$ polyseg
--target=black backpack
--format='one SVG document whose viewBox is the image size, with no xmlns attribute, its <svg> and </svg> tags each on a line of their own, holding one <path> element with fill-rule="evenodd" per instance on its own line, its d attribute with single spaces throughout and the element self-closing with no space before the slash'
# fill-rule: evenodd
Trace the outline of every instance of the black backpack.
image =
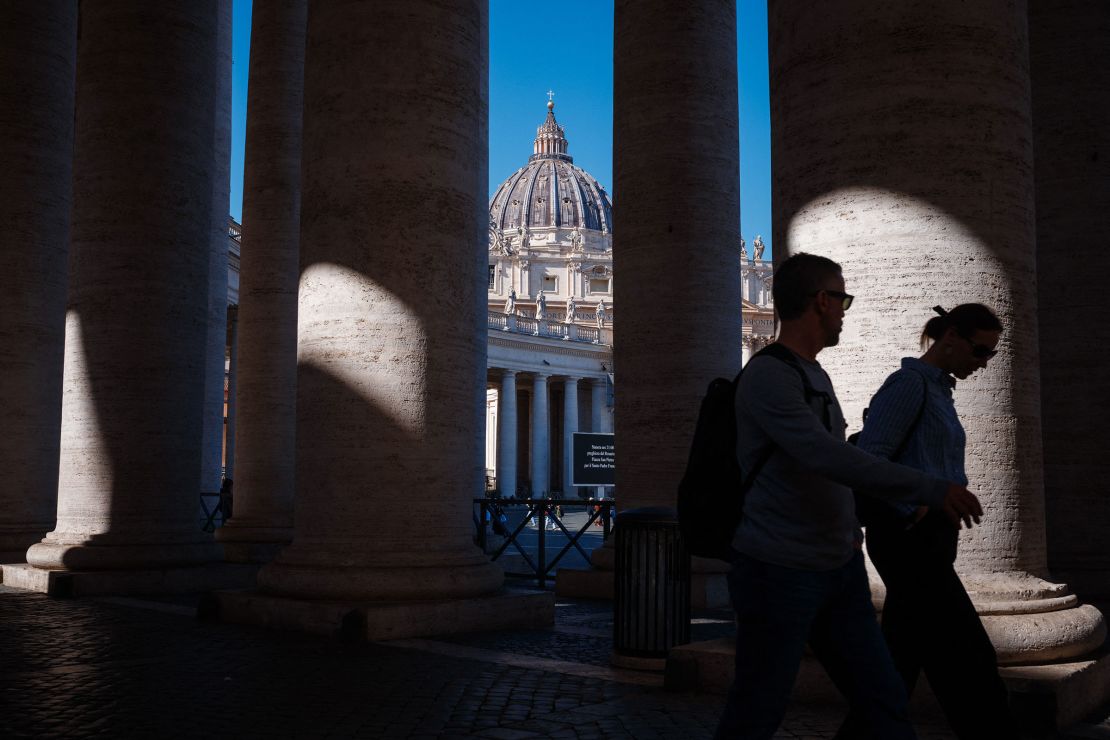
<svg viewBox="0 0 1110 740">
<path fill-rule="evenodd" d="M 749 475 L 744 476 L 736 458 L 736 436 L 735 393 L 743 371 L 733 380 L 718 377 L 711 382 L 701 403 L 686 469 L 678 489 L 677 506 L 680 529 L 688 550 L 692 555 L 732 562 L 732 537 L 741 519 L 744 499 L 762 468 L 776 448 L 772 443 L 761 452 Z M 823 423 L 829 429 L 828 394 L 814 390 L 804 370 L 793 353 L 781 344 L 772 343 L 754 356 L 770 356 L 792 367 L 801 376 L 807 402 L 814 397 L 824 397 Z"/>
</svg>

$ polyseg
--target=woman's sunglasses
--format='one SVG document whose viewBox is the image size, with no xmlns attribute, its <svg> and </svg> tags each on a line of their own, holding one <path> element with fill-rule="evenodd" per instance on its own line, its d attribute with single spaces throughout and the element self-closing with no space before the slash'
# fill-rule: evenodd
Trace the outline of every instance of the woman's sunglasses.
<svg viewBox="0 0 1110 740">
<path fill-rule="evenodd" d="M 985 345 L 973 342 L 970 338 L 962 335 L 959 335 L 963 338 L 971 345 L 972 352 L 972 356 L 979 359 L 988 359 L 992 358 L 998 353 L 998 349 L 993 349 Z"/>
</svg>

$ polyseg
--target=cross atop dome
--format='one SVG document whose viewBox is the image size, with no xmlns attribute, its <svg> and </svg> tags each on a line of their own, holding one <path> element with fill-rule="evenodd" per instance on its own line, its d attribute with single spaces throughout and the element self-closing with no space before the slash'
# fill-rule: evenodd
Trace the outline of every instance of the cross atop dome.
<svg viewBox="0 0 1110 740">
<path fill-rule="evenodd" d="M 552 156 L 572 161 L 571 157 L 567 154 L 568 144 L 564 134 L 564 130 L 556 121 L 553 111 L 554 105 L 553 100 L 554 92 L 550 90 L 547 93 L 549 99 L 547 103 L 547 113 L 545 121 L 537 130 L 537 136 L 534 142 L 533 158 L 548 157 Z"/>
</svg>

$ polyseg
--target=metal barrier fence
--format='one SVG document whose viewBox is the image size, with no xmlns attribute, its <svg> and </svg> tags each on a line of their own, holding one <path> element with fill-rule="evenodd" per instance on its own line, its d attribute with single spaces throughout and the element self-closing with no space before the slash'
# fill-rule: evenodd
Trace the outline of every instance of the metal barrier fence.
<svg viewBox="0 0 1110 740">
<path fill-rule="evenodd" d="M 200 521 L 202 531 L 211 532 L 225 523 L 231 517 L 232 495 L 228 490 L 219 492 L 201 492 L 200 497 L 201 514 Z"/>
<path fill-rule="evenodd" d="M 489 528 L 503 527 L 505 540 L 489 557 L 495 562 L 512 544 L 531 570 L 528 574 L 506 572 L 506 576 L 520 576 L 536 579 L 540 588 L 544 588 L 552 570 L 573 547 L 588 560 L 589 556 L 578 541 L 596 522 L 601 521 L 603 540 L 607 540 L 612 532 L 613 499 L 543 499 L 477 498 L 472 501 L 479 507 L 475 519 L 477 545 L 486 552 Z M 553 524 L 567 536 L 568 541 L 548 563 L 546 535 L 548 522 Z M 589 517 L 573 534 L 563 523 L 562 507 L 577 509 L 585 507 Z M 532 519 L 537 523 L 537 551 L 534 560 L 517 539 Z M 506 507 L 518 507 L 525 510 L 523 519 L 511 531 L 504 526 L 502 516 Z"/>
</svg>

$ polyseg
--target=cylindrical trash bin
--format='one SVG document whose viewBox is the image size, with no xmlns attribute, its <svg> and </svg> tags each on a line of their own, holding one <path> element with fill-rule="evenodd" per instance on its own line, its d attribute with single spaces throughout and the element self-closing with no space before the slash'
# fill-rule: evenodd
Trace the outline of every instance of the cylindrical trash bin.
<svg viewBox="0 0 1110 740">
<path fill-rule="evenodd" d="M 644 670 L 663 670 L 669 648 L 690 642 L 690 597 L 691 565 L 690 556 L 681 537 L 675 508 L 645 507 L 620 512 L 616 518 L 615 535 L 614 640 L 613 665 Z"/>
</svg>

